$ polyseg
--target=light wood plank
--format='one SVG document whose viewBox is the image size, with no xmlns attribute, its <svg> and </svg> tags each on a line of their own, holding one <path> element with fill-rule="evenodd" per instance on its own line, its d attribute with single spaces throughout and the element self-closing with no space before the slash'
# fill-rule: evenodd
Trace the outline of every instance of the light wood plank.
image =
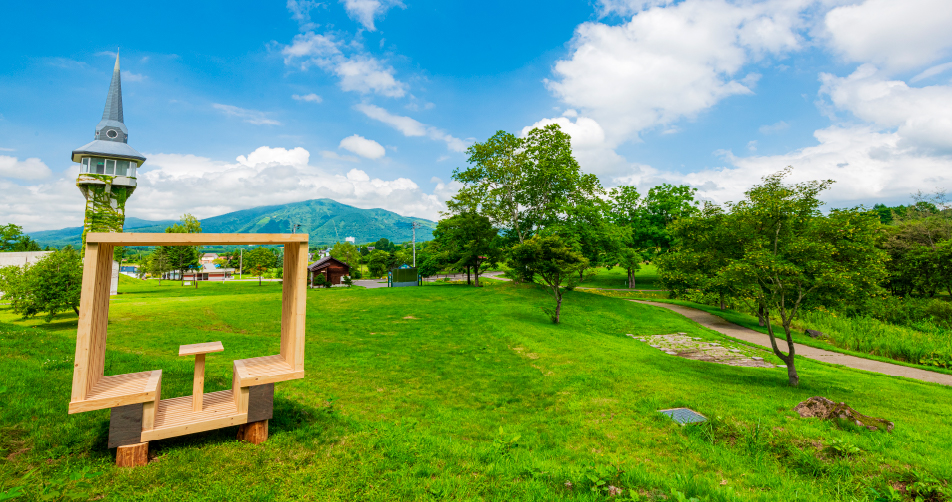
<svg viewBox="0 0 952 502">
<path fill-rule="evenodd" d="M 145 441 L 140 443 L 118 447 L 116 457 L 116 467 L 134 467 L 148 465 L 148 442 Z"/>
<path fill-rule="evenodd" d="M 71 401 L 81 401 L 85 399 L 91 386 L 89 382 L 90 353 L 92 332 L 93 306 L 95 302 L 94 294 L 96 287 L 99 245 L 95 243 L 88 243 L 85 250 L 85 257 L 83 265 L 83 279 L 81 290 L 80 310 L 78 324 L 71 397 Z"/>
<path fill-rule="evenodd" d="M 202 354 L 218 352 L 223 352 L 224 350 L 222 343 L 223 342 L 218 341 L 214 342 L 207 342 L 180 346 L 178 355 L 182 356 Z"/>
<path fill-rule="evenodd" d="M 161 429 L 154 429 L 151 431 L 143 431 L 142 438 L 144 441 L 148 441 L 164 439 L 211 430 L 242 424 L 247 422 L 247 414 L 241 414 L 239 415 L 229 416 L 211 420 L 209 421 L 182 425 Z"/>
<path fill-rule="evenodd" d="M 200 353 L 195 356 L 195 363 L 193 383 L 193 388 L 192 403 L 193 411 L 199 412 L 202 411 L 202 406 L 204 387 L 205 359 L 205 353 Z"/>
<path fill-rule="evenodd" d="M 88 233 L 87 238 L 87 243 L 96 243 L 129 246 L 219 245 L 288 244 L 306 243 L 308 239 L 308 234 L 224 234 L 202 233 Z"/>
</svg>

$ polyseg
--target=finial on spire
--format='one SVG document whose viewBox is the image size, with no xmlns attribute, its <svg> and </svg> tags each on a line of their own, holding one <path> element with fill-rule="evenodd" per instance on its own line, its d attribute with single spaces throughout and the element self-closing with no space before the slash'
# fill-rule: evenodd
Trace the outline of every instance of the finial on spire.
<svg viewBox="0 0 952 502">
<path fill-rule="evenodd" d="M 107 98 L 102 119 L 104 121 L 115 121 L 123 124 L 123 116 L 121 86 L 121 76 L 118 50 L 112 80 L 107 94 Z"/>
</svg>

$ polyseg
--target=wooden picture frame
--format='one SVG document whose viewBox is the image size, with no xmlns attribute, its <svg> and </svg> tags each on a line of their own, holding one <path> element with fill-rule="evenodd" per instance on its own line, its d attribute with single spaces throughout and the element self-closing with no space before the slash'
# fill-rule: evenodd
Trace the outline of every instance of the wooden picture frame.
<svg viewBox="0 0 952 502">
<path fill-rule="evenodd" d="M 120 447 L 253 422 L 262 422 L 265 439 L 273 398 L 273 383 L 303 378 L 308 248 L 308 234 L 96 233 L 87 234 L 71 398 L 68 410 L 69 414 L 112 408 L 109 447 Z M 200 395 L 161 400 L 161 369 L 106 377 L 104 372 L 113 252 L 115 246 L 255 245 L 283 245 L 284 251 L 280 354 L 233 361 L 233 384 L 232 389 Z"/>
</svg>

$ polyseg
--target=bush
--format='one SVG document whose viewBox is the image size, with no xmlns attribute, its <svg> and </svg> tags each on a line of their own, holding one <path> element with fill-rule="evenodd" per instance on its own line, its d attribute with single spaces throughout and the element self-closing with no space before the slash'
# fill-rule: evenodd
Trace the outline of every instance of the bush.
<svg viewBox="0 0 952 502">
<path fill-rule="evenodd" d="M 10 301 L 13 312 L 26 318 L 34 317 L 41 313 L 45 313 L 44 320 L 49 323 L 60 312 L 72 310 L 78 315 L 82 280 L 82 261 L 77 251 L 68 246 L 44 257 L 32 266 L 16 267 L 5 267 L 0 275 L 0 287 L 4 291 L 3 298 Z"/>
<path fill-rule="evenodd" d="M 358 280 L 362 278 L 362 272 L 358 269 L 352 269 L 351 272 L 351 278 L 355 280 Z"/>
</svg>

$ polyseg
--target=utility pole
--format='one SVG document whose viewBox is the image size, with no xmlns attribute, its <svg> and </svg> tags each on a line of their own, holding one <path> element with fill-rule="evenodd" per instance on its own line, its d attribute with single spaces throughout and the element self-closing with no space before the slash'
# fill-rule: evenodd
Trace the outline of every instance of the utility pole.
<svg viewBox="0 0 952 502">
<path fill-rule="evenodd" d="M 240 256 L 239 275 L 239 280 L 242 279 L 243 263 L 243 248 L 240 248 Z"/>
<path fill-rule="evenodd" d="M 412 239 L 413 245 L 413 267 L 416 268 L 416 256 L 415 235 L 415 230 L 419 227 L 419 223 L 413 221 L 412 225 L 413 235 Z"/>
</svg>

